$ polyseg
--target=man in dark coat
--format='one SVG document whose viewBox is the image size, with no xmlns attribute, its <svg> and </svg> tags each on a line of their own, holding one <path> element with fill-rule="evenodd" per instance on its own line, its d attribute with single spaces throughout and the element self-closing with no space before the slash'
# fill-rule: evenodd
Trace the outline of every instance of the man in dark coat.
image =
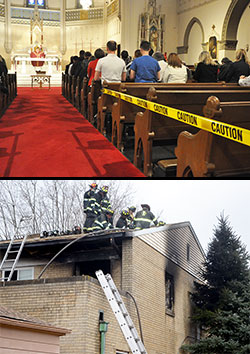
<svg viewBox="0 0 250 354">
<path fill-rule="evenodd" d="M 138 212 L 137 213 L 134 219 L 135 230 L 149 228 L 153 222 L 156 226 L 157 224 L 157 220 L 154 215 L 150 210 L 150 206 L 146 204 L 141 204 L 142 210 Z"/>
</svg>

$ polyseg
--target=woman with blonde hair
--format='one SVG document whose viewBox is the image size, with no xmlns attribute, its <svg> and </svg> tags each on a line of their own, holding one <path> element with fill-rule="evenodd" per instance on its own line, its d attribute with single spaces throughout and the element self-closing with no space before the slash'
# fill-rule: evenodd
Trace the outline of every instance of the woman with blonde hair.
<svg viewBox="0 0 250 354">
<path fill-rule="evenodd" d="M 183 65 L 181 60 L 176 53 L 170 53 L 168 57 L 168 61 L 163 76 L 163 80 L 161 80 L 165 83 L 186 83 L 188 78 L 187 67 Z"/>
<path fill-rule="evenodd" d="M 205 51 L 202 51 L 199 57 L 199 62 L 196 69 L 194 73 L 194 79 L 198 82 L 217 82 L 217 80 L 218 66 L 216 62 L 214 62 L 209 52 Z"/>
<path fill-rule="evenodd" d="M 228 73 L 226 77 L 226 82 L 234 83 L 238 83 L 240 76 L 246 76 L 246 77 L 250 75 L 250 64 L 247 55 L 246 51 L 243 49 L 239 49 L 236 53 L 236 61 L 230 65 Z"/>
</svg>

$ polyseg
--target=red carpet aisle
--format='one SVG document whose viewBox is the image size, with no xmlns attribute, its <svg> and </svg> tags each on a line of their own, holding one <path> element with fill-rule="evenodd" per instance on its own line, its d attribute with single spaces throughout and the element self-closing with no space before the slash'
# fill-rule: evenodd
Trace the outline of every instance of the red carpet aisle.
<svg viewBox="0 0 250 354">
<path fill-rule="evenodd" d="M 146 177 L 137 169 L 71 105 L 66 100 L 61 94 L 60 88 L 44 89 L 19 88 L 17 97 L 0 121 L 0 177 L 125 177 Z"/>
</svg>

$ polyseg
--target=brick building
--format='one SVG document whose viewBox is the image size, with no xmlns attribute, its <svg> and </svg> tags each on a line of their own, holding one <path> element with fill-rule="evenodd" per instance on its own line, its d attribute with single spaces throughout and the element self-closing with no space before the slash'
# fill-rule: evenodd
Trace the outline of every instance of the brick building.
<svg viewBox="0 0 250 354">
<path fill-rule="evenodd" d="M 191 307 L 190 294 L 193 290 L 193 282 L 199 280 L 199 271 L 205 256 L 194 230 L 189 222 L 185 222 L 137 231 L 119 230 L 100 231 L 86 236 L 78 235 L 58 236 L 42 238 L 38 235 L 33 235 L 28 238 L 15 271 L 13 281 L 1 283 L 0 292 L 2 304 L 32 316 L 36 316 L 56 326 L 70 329 L 71 333 L 60 339 L 61 354 L 98 354 L 100 350 L 100 341 L 99 324 L 100 312 L 104 312 L 104 319 L 109 323 L 106 335 L 106 354 L 129 353 L 129 348 L 122 334 L 106 298 L 95 276 L 95 271 L 102 269 L 105 274 L 110 273 L 139 332 L 139 323 L 135 305 L 129 293 L 135 298 L 139 311 L 144 342 L 148 354 L 179 354 L 181 345 L 197 338 L 199 332 L 190 322 Z M 76 241 L 62 252 L 38 279 L 40 272 L 53 256 L 72 241 Z M 1 241 L 0 248 L 3 254 L 7 247 L 7 241 Z"/>
</svg>

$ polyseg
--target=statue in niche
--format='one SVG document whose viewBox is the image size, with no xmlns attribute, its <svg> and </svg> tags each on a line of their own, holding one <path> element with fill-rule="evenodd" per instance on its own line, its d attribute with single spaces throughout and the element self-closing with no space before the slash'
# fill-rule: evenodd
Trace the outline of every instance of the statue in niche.
<svg viewBox="0 0 250 354">
<path fill-rule="evenodd" d="M 155 51 L 159 51 L 164 52 L 164 33 L 165 15 L 158 14 L 157 1 L 155 0 L 149 0 L 146 10 L 143 14 L 140 15 L 139 19 L 138 44 L 139 47 L 141 40 L 146 40 L 150 42 L 151 48 Z"/>
<path fill-rule="evenodd" d="M 151 47 L 154 51 L 155 53 L 158 49 L 158 32 L 156 27 L 154 26 L 153 25 L 150 29 L 150 34 L 149 41 L 151 45 Z"/>
<path fill-rule="evenodd" d="M 209 52 L 212 58 L 213 59 L 217 59 L 217 38 L 214 36 L 213 36 L 209 38 Z"/>
</svg>

